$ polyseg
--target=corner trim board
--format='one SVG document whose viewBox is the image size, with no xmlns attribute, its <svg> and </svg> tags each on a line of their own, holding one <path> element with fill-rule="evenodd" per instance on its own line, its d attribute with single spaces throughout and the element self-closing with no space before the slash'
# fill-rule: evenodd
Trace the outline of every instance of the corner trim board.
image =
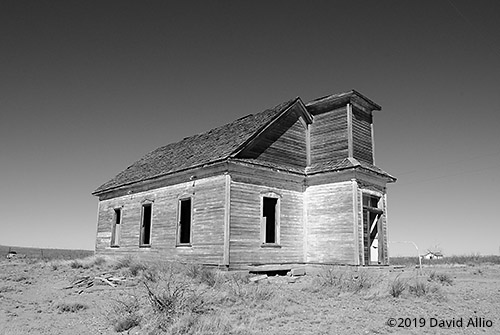
<svg viewBox="0 0 500 335">
<path fill-rule="evenodd" d="M 224 204 L 225 208 L 224 221 L 224 240 L 223 261 L 223 265 L 229 266 L 230 262 L 230 199 L 231 177 L 228 173 L 225 176 L 225 200 Z"/>
</svg>

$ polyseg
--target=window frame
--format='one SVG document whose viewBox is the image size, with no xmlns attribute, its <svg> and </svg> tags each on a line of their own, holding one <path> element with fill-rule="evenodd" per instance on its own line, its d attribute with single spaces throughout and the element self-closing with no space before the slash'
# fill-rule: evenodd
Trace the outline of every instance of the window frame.
<svg viewBox="0 0 500 335">
<path fill-rule="evenodd" d="M 176 247 L 191 247 L 193 240 L 193 225 L 194 203 L 192 194 L 187 196 L 183 196 L 178 198 L 177 210 L 176 233 Z M 182 225 L 181 227 L 182 211 L 182 202 L 188 200 L 190 201 L 189 214 L 190 212 L 189 221 L 189 242 L 181 242 L 181 238 L 182 236 L 181 231 Z"/>
<path fill-rule="evenodd" d="M 361 196 L 363 231 L 363 247 L 365 247 L 365 244 L 369 244 L 368 248 L 368 254 L 364 254 L 364 261 L 365 265 L 371 265 L 371 250 L 370 252 L 371 245 L 376 238 L 379 244 L 377 248 L 381 248 L 380 240 L 384 238 L 382 231 L 381 220 L 384 213 L 383 207 L 383 194 L 366 190 L 362 190 Z M 374 238 L 371 238 L 371 231 L 372 221 L 377 225 L 377 229 Z M 380 257 L 381 255 L 379 250 L 377 263 L 381 263 Z M 368 240 L 367 242 L 364 237 L 365 233 L 367 234 Z M 366 221 L 369 226 L 365 227 L 365 221 Z M 366 233 L 364 229 L 368 229 Z"/>
<path fill-rule="evenodd" d="M 110 247 L 113 248 L 119 248 L 120 246 L 121 232 L 121 228 L 123 217 L 123 207 L 115 207 L 117 208 L 113 208 L 113 221 L 111 229 L 111 234 Z M 119 211 L 119 220 L 117 220 L 117 214 Z"/>
<path fill-rule="evenodd" d="M 282 196 L 275 192 L 265 192 L 260 194 L 260 239 L 261 247 L 266 248 L 281 248 L 281 240 L 280 236 L 281 228 L 281 200 Z M 264 203 L 266 198 L 276 199 L 275 210 L 275 218 L 274 222 L 275 228 L 275 237 L 274 242 L 266 242 L 267 235 L 266 222 L 264 214 Z"/>
<path fill-rule="evenodd" d="M 151 201 L 146 201 L 148 202 L 143 202 L 141 205 L 141 219 L 140 224 L 139 243 L 139 247 L 143 248 L 147 248 L 151 247 L 152 243 L 152 238 L 153 216 L 153 202 Z M 145 207 L 150 207 L 149 227 L 149 231 L 148 242 L 150 243 L 144 243 L 144 228 L 143 230 L 144 222 Z"/>
</svg>

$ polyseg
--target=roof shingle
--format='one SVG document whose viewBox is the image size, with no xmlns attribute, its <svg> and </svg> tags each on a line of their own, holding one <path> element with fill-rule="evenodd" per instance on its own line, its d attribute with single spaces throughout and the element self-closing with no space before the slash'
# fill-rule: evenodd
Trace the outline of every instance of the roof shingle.
<svg viewBox="0 0 500 335">
<path fill-rule="evenodd" d="M 204 133 L 188 137 L 178 142 L 169 144 L 152 151 L 107 182 L 96 189 L 92 194 L 98 194 L 111 189 L 154 178 L 225 159 L 242 147 L 256 134 L 295 102 L 297 98 L 285 102 L 257 114 L 252 114 Z"/>
</svg>

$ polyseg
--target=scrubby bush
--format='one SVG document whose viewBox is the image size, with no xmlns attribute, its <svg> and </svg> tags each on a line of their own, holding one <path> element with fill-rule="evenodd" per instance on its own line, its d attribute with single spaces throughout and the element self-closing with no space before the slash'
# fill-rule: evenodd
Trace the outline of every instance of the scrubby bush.
<svg viewBox="0 0 500 335">
<path fill-rule="evenodd" d="M 340 292 L 351 292 L 356 293 L 362 290 L 371 288 L 377 280 L 376 276 L 368 271 L 360 270 L 359 271 L 348 269 L 349 270 L 337 269 L 332 267 L 323 270 L 319 275 L 319 285 L 324 288 L 324 287 L 336 289 Z"/>
<path fill-rule="evenodd" d="M 150 266 L 151 265 L 145 263 L 144 261 L 136 259 L 131 256 L 127 255 L 116 260 L 113 267 L 116 270 L 122 270 L 120 269 L 127 270 L 133 277 L 137 276 L 143 271 L 149 268 Z"/>
<path fill-rule="evenodd" d="M 154 317 L 150 319 L 149 324 L 150 328 L 166 331 L 172 327 L 178 321 L 191 315 L 201 315 L 206 313 L 210 313 L 213 308 L 214 302 L 212 296 L 213 292 L 203 288 L 194 280 L 185 275 L 185 269 L 180 268 L 178 264 L 168 263 L 157 263 L 149 267 L 143 271 L 141 279 L 145 292 L 146 299 L 149 303 L 148 305 Z"/>
<path fill-rule="evenodd" d="M 79 260 L 75 260 L 77 259 L 70 261 L 70 267 L 74 269 L 83 268 L 84 268 L 84 264 Z"/>
<path fill-rule="evenodd" d="M 218 274 L 218 270 L 201 265 L 192 263 L 185 266 L 185 274 L 192 279 L 200 283 L 203 283 L 210 287 L 214 287 L 221 282 Z"/>
<path fill-rule="evenodd" d="M 117 300 L 112 312 L 107 315 L 116 332 L 122 332 L 139 325 L 142 319 L 140 312 L 141 306 L 137 297 L 132 296 L 124 300 Z"/>
<path fill-rule="evenodd" d="M 399 275 L 394 279 L 394 280 L 390 282 L 389 287 L 389 292 L 392 297 L 398 298 L 405 291 L 407 286 L 407 282 L 405 280 L 401 279 Z"/>
<path fill-rule="evenodd" d="M 106 259 L 104 257 L 98 256 L 93 258 L 92 266 L 100 266 L 105 264 L 106 263 Z"/>
<path fill-rule="evenodd" d="M 429 274 L 429 280 L 437 282 L 443 285 L 453 285 L 453 280 L 450 275 L 449 275 L 445 273 L 437 273 L 434 271 Z"/>
<path fill-rule="evenodd" d="M 116 270 L 124 268 L 129 268 L 132 263 L 133 260 L 131 256 L 126 256 L 119 258 L 115 261 L 114 268 Z"/>
<path fill-rule="evenodd" d="M 439 294 L 440 290 L 438 286 L 434 285 L 431 283 L 417 279 L 416 278 L 415 283 L 411 284 L 409 284 L 408 289 L 410 293 L 418 297 L 426 296 L 430 295 Z"/>
</svg>

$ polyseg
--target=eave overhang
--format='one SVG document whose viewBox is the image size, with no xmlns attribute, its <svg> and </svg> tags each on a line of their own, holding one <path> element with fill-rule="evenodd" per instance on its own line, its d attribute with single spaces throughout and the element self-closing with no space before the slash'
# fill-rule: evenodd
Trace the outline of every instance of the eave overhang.
<svg viewBox="0 0 500 335">
<path fill-rule="evenodd" d="M 381 111 L 381 106 L 377 104 L 365 96 L 355 90 L 348 91 L 350 92 L 331 95 L 319 98 L 311 101 L 306 104 L 305 105 L 307 109 L 312 115 L 316 115 L 338 108 L 342 107 L 350 103 L 359 106 L 369 112 L 374 111 Z"/>
</svg>

